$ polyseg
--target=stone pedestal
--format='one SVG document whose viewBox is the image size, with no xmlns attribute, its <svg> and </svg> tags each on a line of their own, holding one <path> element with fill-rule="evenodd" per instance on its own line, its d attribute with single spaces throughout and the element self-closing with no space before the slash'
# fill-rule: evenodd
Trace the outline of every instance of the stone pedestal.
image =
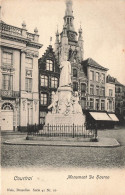
<svg viewBox="0 0 125 195">
<path fill-rule="evenodd" d="M 85 115 L 83 115 L 81 107 L 78 102 L 78 101 L 75 100 L 74 104 L 71 99 L 72 99 L 72 88 L 69 86 L 62 86 L 64 87 L 59 87 L 57 91 L 58 93 L 58 102 L 56 106 L 56 112 L 48 113 L 46 116 L 45 121 L 45 125 L 63 125 L 67 125 L 69 126 L 74 124 L 75 125 L 80 125 L 78 126 L 84 125 L 85 121 Z M 76 101 L 76 105 L 75 103 Z"/>
<path fill-rule="evenodd" d="M 59 87 L 58 89 L 58 93 L 59 101 L 62 102 L 60 101 L 64 102 L 66 101 L 70 102 L 72 89 L 70 86 L 66 86 L 62 87 Z"/>
<path fill-rule="evenodd" d="M 85 115 L 81 114 L 82 113 L 71 114 L 67 115 L 67 116 L 63 114 L 57 113 L 55 114 L 49 113 L 46 115 L 45 124 L 45 125 L 49 125 L 47 124 L 52 125 L 74 125 L 72 124 L 77 125 L 79 126 L 84 125 L 85 121 Z"/>
</svg>

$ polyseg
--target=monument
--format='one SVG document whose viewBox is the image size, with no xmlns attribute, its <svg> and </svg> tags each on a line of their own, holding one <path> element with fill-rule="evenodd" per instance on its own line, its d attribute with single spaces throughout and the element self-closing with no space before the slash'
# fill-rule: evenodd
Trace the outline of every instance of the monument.
<svg viewBox="0 0 125 195">
<path fill-rule="evenodd" d="M 51 110 L 46 116 L 45 121 L 45 125 L 73 125 L 71 124 L 78 125 L 84 125 L 85 121 L 85 115 L 83 115 L 81 106 L 79 103 L 79 96 L 77 91 L 73 93 L 71 86 L 71 65 L 69 61 L 67 61 L 67 57 L 65 55 L 60 66 L 60 79 L 59 86 L 56 93 L 54 91 L 52 94 L 52 103 L 47 108 Z"/>
</svg>

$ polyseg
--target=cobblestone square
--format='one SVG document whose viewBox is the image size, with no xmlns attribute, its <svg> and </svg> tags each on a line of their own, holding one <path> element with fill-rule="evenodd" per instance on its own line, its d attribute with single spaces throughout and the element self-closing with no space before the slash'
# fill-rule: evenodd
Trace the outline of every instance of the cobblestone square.
<svg viewBox="0 0 125 195">
<path fill-rule="evenodd" d="M 7 168 L 16 167 L 23 167 L 28 168 L 32 167 L 38 168 L 36 167 L 43 168 L 124 168 L 125 166 L 125 128 L 121 128 L 123 129 L 119 129 L 115 130 L 116 129 L 108 130 L 102 130 L 98 131 L 98 136 L 101 137 L 114 138 L 120 143 L 120 147 L 104 148 L 80 147 L 50 146 L 41 146 L 19 145 L 6 145 L 3 143 L 5 140 L 9 140 L 22 137 L 24 137 L 27 135 L 10 135 L 6 134 L 2 135 L 2 145 L 1 158 L 2 167 L 9 167 Z"/>
</svg>

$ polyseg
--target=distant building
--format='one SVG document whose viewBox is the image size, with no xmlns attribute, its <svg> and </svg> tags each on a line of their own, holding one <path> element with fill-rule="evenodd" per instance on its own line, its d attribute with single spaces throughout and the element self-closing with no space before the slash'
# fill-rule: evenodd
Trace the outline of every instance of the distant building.
<svg viewBox="0 0 125 195">
<path fill-rule="evenodd" d="M 109 75 L 108 75 L 106 79 L 106 100 L 107 98 L 106 104 L 106 108 L 107 112 L 112 113 L 113 112 L 114 114 L 115 110 L 115 78 L 114 78 Z"/>
<path fill-rule="evenodd" d="M 56 92 L 59 85 L 59 80 L 60 72 L 59 65 L 56 59 L 55 54 L 51 45 L 49 45 L 49 46 L 42 57 L 40 58 L 38 62 L 39 66 L 39 97 L 40 101 L 39 108 L 39 123 L 42 125 L 44 125 L 45 121 L 45 117 L 48 111 L 48 107 L 51 103 L 52 91 Z"/>
<path fill-rule="evenodd" d="M 115 110 L 116 114 L 119 118 L 121 122 L 125 119 L 125 86 L 123 85 L 116 79 L 115 82 Z"/>
<path fill-rule="evenodd" d="M 9 25 L 2 21 L 0 21 L 0 57 L 1 61 L 0 70 L 0 114 L 1 112 L 0 118 L 0 122 L 1 130 L 23 130 L 27 129 L 27 125 L 34 124 L 39 124 L 39 103 L 38 80 L 38 56 L 39 52 L 37 51 L 43 46 L 39 42 L 38 30 L 34 28 L 34 33 L 30 33 L 27 31 L 25 22 L 22 23 L 22 28 L 14 27 L 16 26 Z"/>
<path fill-rule="evenodd" d="M 88 88 L 86 96 L 87 98 L 87 109 L 90 110 L 100 110 L 104 111 L 107 110 L 106 107 L 106 81 L 107 71 L 108 69 L 100 65 L 92 59 L 91 58 L 87 58 L 89 59 L 82 61 L 82 66 L 84 71 L 87 72 L 88 85 L 87 89 Z"/>
</svg>

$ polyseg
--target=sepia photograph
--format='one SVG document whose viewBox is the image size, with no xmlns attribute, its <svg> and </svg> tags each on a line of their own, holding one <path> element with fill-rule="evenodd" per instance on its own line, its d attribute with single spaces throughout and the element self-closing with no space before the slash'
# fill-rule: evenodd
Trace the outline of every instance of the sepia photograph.
<svg viewBox="0 0 125 195">
<path fill-rule="evenodd" d="M 125 0 L 21 0 L 0 0 L 0 128 L 1 142 L 0 191 L 1 195 L 98 195 L 125 195 L 125 190 L 124 182 L 125 180 L 125 72 Z"/>
</svg>

